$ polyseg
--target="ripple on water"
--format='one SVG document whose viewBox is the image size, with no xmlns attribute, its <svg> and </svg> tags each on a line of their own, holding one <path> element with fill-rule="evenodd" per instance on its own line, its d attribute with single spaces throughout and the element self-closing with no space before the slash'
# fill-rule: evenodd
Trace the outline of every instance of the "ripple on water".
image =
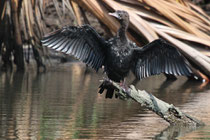
<svg viewBox="0 0 210 140">
<path fill-rule="evenodd" d="M 33 72 L 21 74 L 15 73 L 5 76 L 4 72 L 0 74 L 0 139 L 81 139 L 79 138 L 88 139 L 165 139 L 178 137 L 181 139 L 208 139 L 210 136 L 210 109 L 209 104 L 210 100 L 209 87 L 201 87 L 200 83 L 188 82 L 183 78 L 179 79 L 173 83 L 169 82 L 165 82 L 164 76 L 158 76 L 145 79 L 138 83 L 137 86 L 139 89 L 143 89 L 153 94 L 159 98 L 167 102 L 175 105 L 185 112 L 205 122 L 206 126 L 190 133 L 185 133 L 184 130 L 178 131 L 174 128 L 168 127 L 168 124 L 158 117 L 156 114 L 141 107 L 132 101 L 122 101 L 118 99 L 105 99 L 103 94 L 99 95 L 97 92 L 100 80 L 103 76 L 101 71 L 97 74 L 91 70 L 85 71 L 84 65 L 73 63 L 75 64 L 66 65 L 48 72 L 39 74 Z M 127 81 L 128 83 L 133 79 L 132 75 Z"/>
</svg>

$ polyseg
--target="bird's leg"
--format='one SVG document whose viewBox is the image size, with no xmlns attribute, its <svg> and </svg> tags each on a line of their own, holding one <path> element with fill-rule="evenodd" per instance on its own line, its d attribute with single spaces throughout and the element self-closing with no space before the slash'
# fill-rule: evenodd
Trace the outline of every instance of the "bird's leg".
<svg viewBox="0 0 210 140">
<path fill-rule="evenodd" d="M 122 81 L 121 80 L 119 85 L 126 91 L 128 90 L 128 86 L 126 84 L 126 80 L 124 78 Z"/>
<path fill-rule="evenodd" d="M 125 85 L 125 79 L 121 80 L 119 85 L 122 87 Z"/>
</svg>

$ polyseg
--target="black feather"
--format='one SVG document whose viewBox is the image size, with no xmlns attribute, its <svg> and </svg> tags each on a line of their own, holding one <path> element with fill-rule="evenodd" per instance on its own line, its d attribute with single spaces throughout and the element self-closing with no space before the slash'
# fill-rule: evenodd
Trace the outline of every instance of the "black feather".
<svg viewBox="0 0 210 140">
<path fill-rule="evenodd" d="M 136 49 L 134 49 L 134 54 L 137 62 L 135 66 L 134 64 L 133 70 L 134 68 L 137 72 L 138 68 L 140 70 L 140 74 L 136 73 L 136 77 L 140 79 L 147 77 L 148 77 L 148 72 L 150 76 L 151 75 L 154 75 L 162 73 L 170 74 L 175 75 L 180 75 L 189 76 L 191 73 L 190 67 L 187 65 L 186 60 L 179 52 L 177 49 L 172 46 L 161 39 L 158 39 L 146 45 L 142 48 Z"/>
<path fill-rule="evenodd" d="M 63 27 L 63 28 L 51 33 L 44 37 L 41 41 L 43 45 L 61 52 L 72 55 L 85 63 L 90 66 L 97 71 L 104 65 L 105 71 L 110 79 L 118 82 L 124 79 L 128 74 L 131 69 L 139 80 L 140 79 L 150 76 L 162 73 L 177 75 L 182 75 L 189 76 L 192 72 L 189 66 L 187 61 L 176 48 L 171 45 L 162 39 L 158 39 L 140 48 L 126 37 L 126 31 L 128 27 L 129 21 L 129 16 L 127 12 L 123 11 L 116 11 L 115 14 L 119 14 L 120 20 L 124 21 L 119 23 L 121 23 L 121 27 L 118 32 L 116 36 L 107 41 L 104 40 L 93 28 L 88 25 L 80 26 L 82 27 L 69 26 Z M 106 97 L 111 99 L 114 90 L 108 87 Z M 102 87 L 99 92 L 103 92 L 105 88 Z"/>
<path fill-rule="evenodd" d="M 61 52 L 72 55 L 86 63 L 90 65 L 96 70 L 98 70 L 98 67 L 102 67 L 103 63 L 98 64 L 98 57 L 96 56 L 101 56 L 100 59 L 105 59 L 105 51 L 107 48 L 107 43 L 93 28 L 88 25 L 85 25 L 81 27 L 67 26 L 62 28 L 45 36 L 41 41 L 43 45 Z M 105 60 L 101 60 L 102 63 Z"/>
</svg>

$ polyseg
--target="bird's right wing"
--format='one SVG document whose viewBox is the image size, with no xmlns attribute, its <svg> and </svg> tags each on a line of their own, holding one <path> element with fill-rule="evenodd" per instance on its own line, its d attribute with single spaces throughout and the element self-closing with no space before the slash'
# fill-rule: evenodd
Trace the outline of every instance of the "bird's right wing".
<svg viewBox="0 0 210 140">
<path fill-rule="evenodd" d="M 43 45 L 48 47 L 57 51 L 63 52 L 63 53 L 72 55 L 81 61 L 82 61 L 93 68 L 94 68 L 97 72 L 99 68 L 101 68 L 104 63 L 106 47 L 107 43 L 93 28 L 88 25 L 85 25 L 80 27 L 70 26 L 63 27 L 63 28 L 53 32 L 43 37 L 41 41 Z"/>
</svg>

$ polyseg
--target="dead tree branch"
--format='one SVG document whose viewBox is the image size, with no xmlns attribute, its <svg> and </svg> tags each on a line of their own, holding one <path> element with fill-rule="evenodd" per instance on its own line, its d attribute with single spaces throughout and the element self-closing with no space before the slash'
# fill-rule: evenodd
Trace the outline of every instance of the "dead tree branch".
<svg viewBox="0 0 210 140">
<path fill-rule="evenodd" d="M 184 113 L 172 104 L 169 104 L 157 98 L 151 94 L 146 92 L 147 91 L 142 91 L 137 89 L 132 85 L 128 88 L 123 87 L 116 83 L 112 81 L 108 80 L 104 80 L 103 83 L 107 88 L 110 87 L 114 88 L 116 92 L 116 95 L 120 97 L 120 99 L 130 99 L 130 98 L 136 102 L 137 102 L 142 106 L 154 112 L 159 116 L 169 123 L 171 125 L 189 126 L 196 127 L 204 125 L 204 123 Z"/>
</svg>

